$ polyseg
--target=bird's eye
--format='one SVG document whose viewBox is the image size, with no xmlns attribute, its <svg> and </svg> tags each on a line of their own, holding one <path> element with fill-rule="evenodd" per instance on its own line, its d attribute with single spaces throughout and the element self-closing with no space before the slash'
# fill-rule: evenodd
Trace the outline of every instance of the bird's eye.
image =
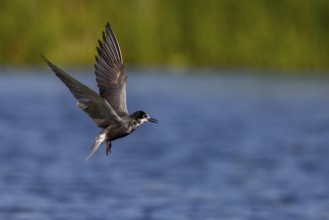
<svg viewBox="0 0 329 220">
<path fill-rule="evenodd" d="M 147 118 L 148 117 L 145 113 L 145 115 L 143 115 L 143 118 Z"/>
</svg>

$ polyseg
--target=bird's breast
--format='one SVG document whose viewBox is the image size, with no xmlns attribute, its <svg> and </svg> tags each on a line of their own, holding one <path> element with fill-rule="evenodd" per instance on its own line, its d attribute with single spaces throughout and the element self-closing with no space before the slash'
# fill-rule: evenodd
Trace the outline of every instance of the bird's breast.
<svg viewBox="0 0 329 220">
<path fill-rule="evenodd" d="M 135 130 L 131 128 L 131 126 L 126 125 L 128 124 L 117 124 L 117 125 L 109 127 L 106 130 L 106 134 L 109 140 L 114 140 L 120 138 L 121 138 L 128 135 L 129 134 Z"/>
</svg>

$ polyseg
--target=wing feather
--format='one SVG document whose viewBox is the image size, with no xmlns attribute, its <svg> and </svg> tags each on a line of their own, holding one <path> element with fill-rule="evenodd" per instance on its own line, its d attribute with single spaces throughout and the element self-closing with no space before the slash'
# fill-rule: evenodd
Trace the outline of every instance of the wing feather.
<svg viewBox="0 0 329 220">
<path fill-rule="evenodd" d="M 97 47 L 98 55 L 96 58 L 95 71 L 97 84 L 99 89 L 100 96 L 107 100 L 120 117 L 128 114 L 126 103 L 126 88 L 127 78 L 124 72 L 124 68 L 122 56 L 120 47 L 115 35 L 111 28 L 110 24 L 107 23 L 105 32 L 103 32 L 103 41 L 99 40 L 98 39 L 99 47 Z"/>
<path fill-rule="evenodd" d="M 66 73 L 54 64 L 47 59 L 41 55 L 46 63 L 56 75 L 68 88 L 73 95 L 78 101 L 79 108 L 86 112 L 92 119 L 98 127 L 105 128 L 109 120 L 120 120 L 120 118 L 115 111 L 104 98 L 103 98 L 94 91 L 88 87 L 78 81 Z"/>
</svg>

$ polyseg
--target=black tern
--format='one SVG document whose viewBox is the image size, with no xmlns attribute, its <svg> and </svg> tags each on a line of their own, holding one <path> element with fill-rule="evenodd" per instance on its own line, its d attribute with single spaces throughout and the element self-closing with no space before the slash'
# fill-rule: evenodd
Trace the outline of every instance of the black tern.
<svg viewBox="0 0 329 220">
<path fill-rule="evenodd" d="M 151 117 L 143 111 L 137 111 L 129 116 L 126 104 L 126 91 L 127 77 L 124 70 L 123 60 L 119 44 L 110 24 L 107 22 L 102 41 L 98 39 L 99 47 L 97 47 L 98 55 L 96 57 L 95 72 L 97 84 L 99 90 L 99 94 L 72 77 L 47 59 L 41 55 L 45 62 L 62 82 L 65 84 L 73 95 L 78 101 L 78 107 L 87 113 L 97 126 L 103 130 L 95 137 L 95 141 L 86 160 L 88 160 L 103 143 L 106 143 L 106 156 L 111 150 L 111 141 L 121 138 L 128 135 L 145 122 L 151 122 L 156 123 L 159 121 Z"/>
</svg>

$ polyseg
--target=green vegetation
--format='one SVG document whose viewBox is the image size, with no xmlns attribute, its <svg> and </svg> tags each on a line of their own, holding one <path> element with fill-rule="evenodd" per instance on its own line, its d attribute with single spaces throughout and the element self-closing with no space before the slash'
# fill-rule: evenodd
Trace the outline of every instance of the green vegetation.
<svg viewBox="0 0 329 220">
<path fill-rule="evenodd" d="M 139 66 L 166 66 L 240 68 L 280 69 L 289 70 L 323 70 L 329 68 L 329 0 L 282 0 L 278 1 L 262 0 L 237 1 L 231 0 L 101 0 L 97 1 L 79 0 L 64 1 L 42 0 L 2 0 L 0 8 L 0 65 L 38 65 L 42 63 L 37 53 L 41 53 L 60 64 L 92 65 L 94 61 L 95 47 L 108 20 L 112 24 L 121 45 L 125 61 L 128 65 Z"/>
</svg>

